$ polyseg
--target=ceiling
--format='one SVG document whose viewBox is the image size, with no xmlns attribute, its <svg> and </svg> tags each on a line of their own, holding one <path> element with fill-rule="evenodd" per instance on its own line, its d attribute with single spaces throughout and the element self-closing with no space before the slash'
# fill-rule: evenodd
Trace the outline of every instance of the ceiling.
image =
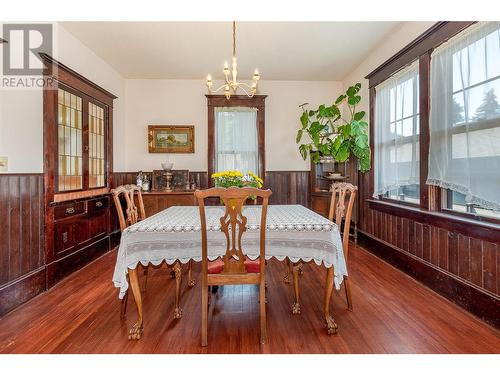
<svg viewBox="0 0 500 375">
<path fill-rule="evenodd" d="M 232 22 L 61 22 L 62 26 L 106 61 L 126 78 L 163 79 L 204 79 L 209 72 L 214 79 L 221 79 L 223 63 L 231 60 L 232 46 Z M 259 69 L 263 80 L 299 80 L 322 81 L 341 80 L 352 70 L 390 33 L 398 26 L 399 22 L 237 22 L 237 44 L 238 72 L 242 79 L 250 78 L 255 66 Z"/>
</svg>

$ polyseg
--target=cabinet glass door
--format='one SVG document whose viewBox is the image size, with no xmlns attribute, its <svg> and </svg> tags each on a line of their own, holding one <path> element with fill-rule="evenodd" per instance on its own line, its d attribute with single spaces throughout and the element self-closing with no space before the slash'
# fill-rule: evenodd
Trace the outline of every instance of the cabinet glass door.
<svg viewBox="0 0 500 375">
<path fill-rule="evenodd" d="M 82 121 L 82 98 L 60 88 L 58 91 L 58 182 L 57 180 L 58 191 L 69 191 L 82 189 L 83 185 L 82 158 L 82 148 L 83 134 L 82 130 L 83 126 Z"/>
</svg>

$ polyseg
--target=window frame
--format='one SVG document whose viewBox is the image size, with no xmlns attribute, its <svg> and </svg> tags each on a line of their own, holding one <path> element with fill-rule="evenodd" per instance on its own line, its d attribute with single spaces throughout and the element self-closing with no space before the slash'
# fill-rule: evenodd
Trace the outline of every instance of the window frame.
<svg viewBox="0 0 500 375">
<path fill-rule="evenodd" d="M 257 108 L 257 121 L 258 143 L 258 175 L 265 181 L 265 100 L 268 95 L 255 95 L 250 98 L 245 95 L 233 95 L 228 99 L 223 95 L 206 95 L 207 100 L 208 120 L 208 186 L 213 188 L 213 181 L 210 176 L 214 173 L 215 167 L 215 108 L 220 107 L 242 107 Z"/>
<path fill-rule="evenodd" d="M 394 123 L 395 130 L 397 134 L 397 123 L 402 122 L 406 119 L 411 118 L 413 119 L 413 124 L 416 124 L 415 117 L 418 117 L 419 128 L 419 132 L 417 134 L 413 134 L 409 136 L 402 136 L 399 140 L 401 144 L 412 144 L 415 138 L 417 138 L 420 145 L 420 130 L 421 126 L 420 121 L 420 96 L 415 94 L 420 92 L 420 69 L 419 67 L 418 77 L 418 81 L 414 81 L 419 85 L 414 85 L 413 89 L 413 93 L 417 98 L 417 105 L 414 104 L 414 109 L 415 113 L 410 116 L 403 117 L 389 122 L 389 126 Z M 385 196 L 384 194 L 378 195 L 378 199 L 386 201 L 392 203 L 396 203 L 412 207 L 420 207 L 420 197 L 421 191 L 419 191 L 419 202 L 415 202 L 402 200 L 393 198 L 387 195 L 388 191 Z M 419 59 L 415 59 L 397 71 L 392 74 L 394 74 L 403 69 L 405 69 Z M 370 127 L 370 132 L 375 129 Z M 420 187 L 420 180 L 419 183 L 419 190 L 421 190 Z M 390 79 L 392 75 L 386 78 Z M 376 148 L 372 147 L 373 151 Z M 419 148 L 419 154 L 420 152 L 420 146 Z M 420 160 L 420 154 L 419 157 Z"/>
<path fill-rule="evenodd" d="M 369 82 L 370 106 L 370 134 L 374 134 L 376 96 L 375 87 L 417 59 L 419 60 L 419 104 L 420 126 L 419 131 L 420 143 L 420 204 L 412 203 L 380 196 L 377 202 L 400 205 L 402 210 L 409 209 L 419 209 L 423 211 L 431 211 L 442 214 L 450 218 L 463 218 L 480 223 L 480 222 L 500 224 L 500 219 L 472 214 L 449 209 L 446 202 L 447 190 L 436 186 L 426 185 L 428 170 L 430 133 L 429 124 L 430 98 L 430 67 L 431 55 L 434 49 L 470 26 L 476 23 L 476 21 L 453 22 L 447 21 L 437 23 L 365 77 Z M 373 169 L 370 173 L 370 197 L 374 191 L 374 174 Z M 370 145 L 374 151 L 374 137 L 370 137 Z M 457 132 L 462 127 L 458 126 Z"/>
</svg>

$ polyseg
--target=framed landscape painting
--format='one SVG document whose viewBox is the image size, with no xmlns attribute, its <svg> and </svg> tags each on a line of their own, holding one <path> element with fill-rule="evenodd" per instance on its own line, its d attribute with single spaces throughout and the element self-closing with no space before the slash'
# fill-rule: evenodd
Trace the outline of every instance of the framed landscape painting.
<svg viewBox="0 0 500 375">
<path fill-rule="evenodd" d="M 148 128 L 148 137 L 149 153 L 194 153 L 194 126 L 190 125 L 150 125 Z"/>
</svg>

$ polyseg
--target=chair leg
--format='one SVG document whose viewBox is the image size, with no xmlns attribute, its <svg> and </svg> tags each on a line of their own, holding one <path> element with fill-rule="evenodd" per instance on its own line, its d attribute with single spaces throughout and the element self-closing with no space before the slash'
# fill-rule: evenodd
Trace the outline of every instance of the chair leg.
<svg viewBox="0 0 500 375">
<path fill-rule="evenodd" d="M 193 260 L 191 260 L 189 261 L 188 270 L 188 286 L 190 287 L 194 287 L 196 283 L 196 281 L 193 277 L 192 268 L 193 264 Z"/>
<path fill-rule="evenodd" d="M 143 281 L 141 289 L 141 292 L 145 292 L 147 287 L 147 282 L 149 269 L 149 265 L 147 266 L 143 266 Z"/>
<path fill-rule="evenodd" d="M 206 289 L 208 289 L 208 306 L 212 305 L 211 304 L 211 300 L 212 296 L 211 298 L 212 290 L 213 286 L 210 286 Z"/>
<path fill-rule="evenodd" d="M 299 262 L 294 264 L 292 268 L 293 276 L 294 298 L 294 302 L 292 306 L 292 314 L 297 315 L 301 314 L 300 303 L 300 296 L 299 279 L 299 275 L 301 267 L 301 263 Z"/>
<path fill-rule="evenodd" d="M 127 309 L 128 299 L 128 288 L 123 298 L 121 301 L 120 318 L 123 319 L 125 318 Z"/>
<path fill-rule="evenodd" d="M 202 288 L 202 316 L 201 339 L 201 345 L 203 346 L 207 346 L 208 344 L 207 332 L 208 328 L 208 309 L 209 287 L 205 284 L 207 283 L 203 283 Z"/>
<path fill-rule="evenodd" d="M 259 287 L 260 297 L 260 302 L 259 300 L 260 306 L 260 343 L 264 345 L 267 341 L 267 335 L 266 312 L 266 290 L 265 283 L 260 283 Z"/>
<path fill-rule="evenodd" d="M 344 282 L 345 291 L 348 308 L 349 311 L 353 311 L 352 299 L 351 292 L 350 284 L 348 276 L 344 276 L 343 278 Z"/>
<path fill-rule="evenodd" d="M 180 293 L 182 277 L 182 271 L 181 267 L 180 262 L 176 261 L 174 265 L 174 268 L 176 284 L 175 306 L 174 313 L 174 319 L 180 319 L 182 316 L 183 311 L 180 307 Z"/>
</svg>

